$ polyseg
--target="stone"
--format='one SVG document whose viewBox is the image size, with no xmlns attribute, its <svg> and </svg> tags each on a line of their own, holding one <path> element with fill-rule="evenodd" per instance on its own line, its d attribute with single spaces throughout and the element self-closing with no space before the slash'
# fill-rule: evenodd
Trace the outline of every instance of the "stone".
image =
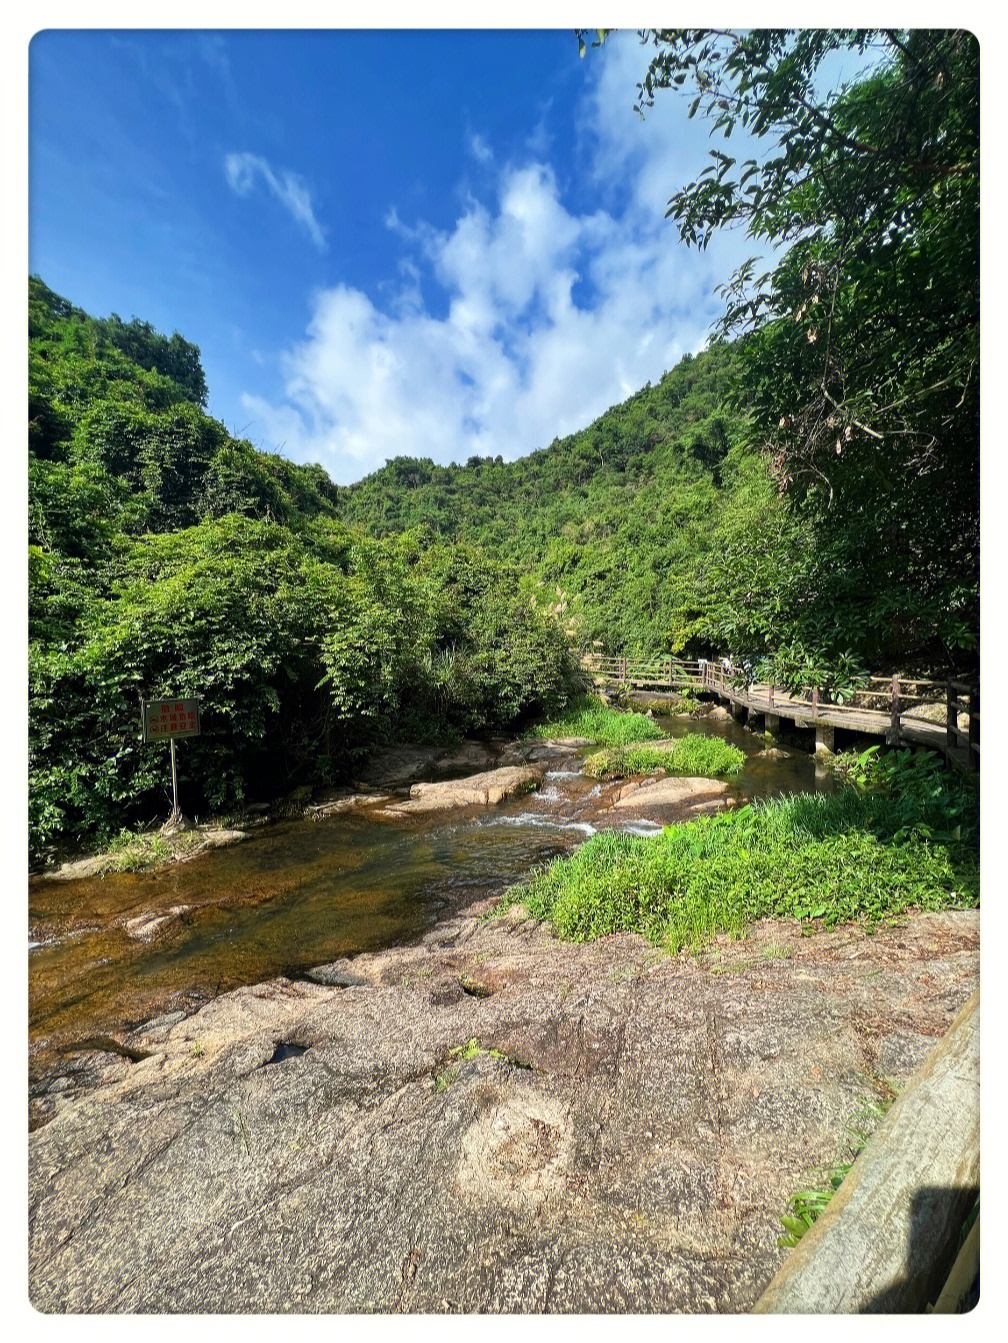
<svg viewBox="0 0 1008 1343">
<path fill-rule="evenodd" d="M 312 968 L 306 972 L 306 978 L 320 985 L 345 989 L 366 986 L 370 986 L 371 981 L 352 970 L 348 961 L 344 960 Z"/>
<path fill-rule="evenodd" d="M 645 781 L 633 786 L 636 781 L 630 781 L 630 786 L 624 785 L 613 804 L 616 810 L 650 811 L 657 808 L 675 809 L 678 820 L 718 810 L 728 791 L 728 785 L 723 780 L 682 776 L 669 776 L 657 780 Z"/>
<path fill-rule="evenodd" d="M 545 770 L 542 764 L 527 764 L 506 766 L 459 779 L 413 784 L 407 801 L 391 804 L 383 809 L 385 814 L 405 815 L 446 810 L 468 806 L 492 806 L 509 797 L 535 787 L 542 779 Z"/>
<path fill-rule="evenodd" d="M 863 1104 L 889 1082 L 903 1086 L 978 984 L 978 912 L 908 914 L 898 926 L 844 927 L 808 935 L 792 920 L 769 920 L 703 954 L 670 956 L 635 934 L 618 934 L 587 944 L 565 943 L 517 907 L 494 919 L 463 911 L 422 941 L 332 963 L 367 984 L 356 989 L 280 978 L 224 994 L 178 1020 L 167 1017 L 131 1033 L 126 1045 L 151 1055 L 134 1064 L 122 1059 L 48 1098 L 48 1121 L 29 1138 L 29 1287 L 32 1304 L 42 1312 L 746 1311 L 754 1304 L 787 1252 L 777 1244 L 788 1199 L 836 1156 Z M 458 991 L 466 980 L 494 986 L 489 997 Z M 264 1068 L 281 1044 L 307 1050 Z"/>
</svg>

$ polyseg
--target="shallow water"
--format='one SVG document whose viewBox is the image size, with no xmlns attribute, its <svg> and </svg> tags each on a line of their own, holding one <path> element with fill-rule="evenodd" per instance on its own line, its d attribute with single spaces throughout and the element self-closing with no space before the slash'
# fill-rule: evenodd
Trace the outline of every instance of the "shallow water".
<svg viewBox="0 0 1008 1343">
<path fill-rule="evenodd" d="M 226 990 L 281 974 L 294 975 L 338 957 L 414 939 L 440 917 L 476 898 L 495 896 L 539 864 L 572 850 L 597 830 L 600 784 L 581 773 L 576 758 L 546 774 L 539 790 L 498 807 L 395 823 L 347 813 L 262 827 L 234 847 L 211 851 L 189 862 L 151 872 L 67 881 L 32 878 L 29 893 L 32 948 L 29 961 L 31 1068 L 33 1088 L 59 1072 L 69 1056 L 97 1039 L 113 1037 L 163 1011 L 192 1007 Z M 725 737 L 747 751 L 747 765 L 730 792 L 738 800 L 833 786 L 832 777 L 801 751 L 769 755 L 762 740 L 733 723 L 657 716 L 663 730 L 675 737 L 694 730 Z M 619 815 L 619 828 L 641 835 L 660 834 L 660 826 L 629 812 Z M 163 916 L 166 920 L 144 941 L 142 922 Z"/>
</svg>

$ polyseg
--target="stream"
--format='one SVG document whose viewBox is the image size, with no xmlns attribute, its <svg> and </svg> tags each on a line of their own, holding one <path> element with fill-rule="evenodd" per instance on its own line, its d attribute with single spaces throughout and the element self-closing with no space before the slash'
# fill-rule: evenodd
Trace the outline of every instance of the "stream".
<svg viewBox="0 0 1008 1343">
<path fill-rule="evenodd" d="M 220 993 L 279 975 L 295 976 L 329 960 L 418 938 L 433 923 L 474 900 L 497 895 L 536 866 L 573 850 L 602 825 L 639 834 L 659 833 L 661 827 L 629 811 L 599 813 L 600 785 L 579 769 L 589 747 L 574 750 L 544 777 L 538 790 L 499 805 L 394 821 L 370 819 L 365 811 L 269 824 L 253 830 L 243 842 L 152 871 L 71 880 L 29 879 L 29 972 L 30 1094 L 34 1099 L 86 1079 L 85 1056 L 119 1051 L 118 1037 L 159 1013 L 191 1010 Z M 728 791 L 734 801 L 834 787 L 833 775 L 806 753 L 782 747 L 766 750 L 762 740 L 730 721 L 655 716 L 668 736 L 699 732 L 725 737 L 747 752 L 747 765 Z"/>
</svg>

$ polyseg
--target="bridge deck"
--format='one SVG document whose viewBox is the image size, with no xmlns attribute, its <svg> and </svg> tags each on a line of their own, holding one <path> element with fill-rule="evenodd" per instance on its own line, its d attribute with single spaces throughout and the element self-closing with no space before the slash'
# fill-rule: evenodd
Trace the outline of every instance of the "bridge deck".
<svg viewBox="0 0 1008 1343">
<path fill-rule="evenodd" d="M 800 696 L 766 683 L 745 683 L 721 662 L 680 660 L 667 656 L 643 660 L 595 655 L 586 655 L 582 663 L 600 684 L 667 694 L 684 691 L 713 695 L 753 714 L 774 717 L 817 730 L 838 729 L 881 737 L 896 745 L 901 742 L 921 744 L 943 751 L 951 761 L 979 769 L 979 686 L 956 680 L 940 682 L 894 677 L 871 677 L 859 694 L 863 703 L 832 703 L 820 698 L 817 690 Z M 944 721 L 935 721 L 936 710 L 941 713 Z"/>
</svg>

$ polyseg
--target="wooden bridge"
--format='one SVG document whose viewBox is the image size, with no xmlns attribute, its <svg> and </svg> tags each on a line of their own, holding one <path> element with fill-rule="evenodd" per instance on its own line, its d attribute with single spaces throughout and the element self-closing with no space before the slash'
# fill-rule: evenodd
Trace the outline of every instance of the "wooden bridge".
<svg viewBox="0 0 1008 1343">
<path fill-rule="evenodd" d="M 633 658 L 587 653 L 581 663 L 599 686 L 664 694 L 688 692 L 725 701 L 739 721 L 762 719 L 764 729 L 775 735 L 783 720 L 815 731 L 816 750 L 833 752 L 836 729 L 882 737 L 889 745 L 921 744 L 943 752 L 950 763 L 979 771 L 979 683 L 956 679 L 939 682 L 916 678 L 871 676 L 842 703 L 822 696 L 816 688 L 797 695 L 767 682 L 752 683 L 727 660 L 681 660 L 668 655 L 649 658 Z"/>
</svg>

